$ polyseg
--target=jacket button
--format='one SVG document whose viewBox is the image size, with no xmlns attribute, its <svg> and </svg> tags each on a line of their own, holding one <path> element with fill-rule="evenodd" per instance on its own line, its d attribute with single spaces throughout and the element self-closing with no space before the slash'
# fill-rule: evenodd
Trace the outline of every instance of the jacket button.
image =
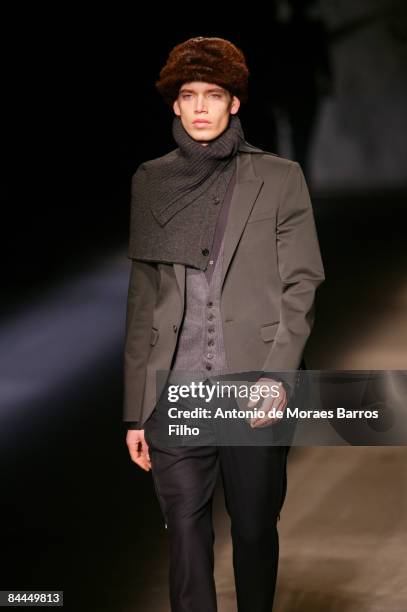
<svg viewBox="0 0 407 612">
<path fill-rule="evenodd" d="M 173 327 L 173 331 L 176 332 L 177 332 L 178 328 L 177 325 L 174 324 Z"/>
<path fill-rule="evenodd" d="M 202 249 L 202 253 L 205 257 L 206 256 L 209 254 L 209 250 L 207 248 L 203 248 L 205 249 Z"/>
</svg>

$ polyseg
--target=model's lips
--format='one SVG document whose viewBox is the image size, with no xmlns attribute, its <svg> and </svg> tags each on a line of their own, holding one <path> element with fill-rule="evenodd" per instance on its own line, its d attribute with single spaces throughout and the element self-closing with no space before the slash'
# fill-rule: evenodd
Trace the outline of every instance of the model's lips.
<svg viewBox="0 0 407 612">
<path fill-rule="evenodd" d="M 209 125 L 209 122 L 205 120 L 196 120 L 192 122 L 194 123 L 192 124 L 197 125 Z"/>
</svg>

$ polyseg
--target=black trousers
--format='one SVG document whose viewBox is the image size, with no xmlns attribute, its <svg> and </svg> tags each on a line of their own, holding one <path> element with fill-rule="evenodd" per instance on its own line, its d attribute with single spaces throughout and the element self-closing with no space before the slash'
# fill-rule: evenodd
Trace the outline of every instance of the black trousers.
<svg viewBox="0 0 407 612">
<path fill-rule="evenodd" d="M 226 507 L 231 520 L 231 533 L 233 549 L 233 563 L 238 612 L 268 612 L 272 610 L 278 569 L 279 543 L 277 524 L 286 495 L 287 483 L 286 469 L 289 446 L 257 445 L 236 446 L 205 444 L 199 445 L 171 446 L 162 442 L 162 425 L 168 420 L 168 407 L 163 394 L 145 425 L 145 437 L 149 447 L 153 480 L 169 538 L 169 592 L 172 612 L 217 612 L 217 606 L 214 576 L 214 534 L 212 518 L 213 495 L 219 468 L 222 476 Z"/>
</svg>

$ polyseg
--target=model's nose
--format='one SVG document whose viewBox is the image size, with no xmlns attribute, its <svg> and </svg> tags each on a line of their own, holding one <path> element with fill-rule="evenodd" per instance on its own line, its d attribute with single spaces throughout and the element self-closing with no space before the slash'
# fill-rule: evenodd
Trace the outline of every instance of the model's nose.
<svg viewBox="0 0 407 612">
<path fill-rule="evenodd" d="M 199 111 L 205 110 L 205 105 L 204 98 L 199 96 L 198 95 L 196 106 L 196 110 Z"/>
</svg>

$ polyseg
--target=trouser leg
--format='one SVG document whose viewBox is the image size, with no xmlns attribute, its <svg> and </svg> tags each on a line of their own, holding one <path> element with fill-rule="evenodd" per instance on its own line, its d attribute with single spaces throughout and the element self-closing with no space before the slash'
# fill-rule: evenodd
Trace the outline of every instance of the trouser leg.
<svg viewBox="0 0 407 612">
<path fill-rule="evenodd" d="M 146 431 L 146 438 L 149 448 L 153 476 L 157 493 L 166 523 L 169 540 L 169 583 L 171 612 L 216 612 L 217 608 L 214 575 L 214 534 L 212 518 L 212 504 L 218 469 L 218 454 L 216 446 L 184 446 L 168 448 L 154 442 L 153 429 L 150 422 Z"/>
<path fill-rule="evenodd" d="M 231 519 L 231 533 L 233 545 L 233 562 L 237 600 L 239 612 L 271 612 L 273 604 L 278 567 L 279 543 L 277 524 L 279 513 L 284 502 L 286 491 L 286 468 L 287 446 L 226 446 L 220 448 L 220 465 L 222 474 L 226 506 Z"/>
</svg>

